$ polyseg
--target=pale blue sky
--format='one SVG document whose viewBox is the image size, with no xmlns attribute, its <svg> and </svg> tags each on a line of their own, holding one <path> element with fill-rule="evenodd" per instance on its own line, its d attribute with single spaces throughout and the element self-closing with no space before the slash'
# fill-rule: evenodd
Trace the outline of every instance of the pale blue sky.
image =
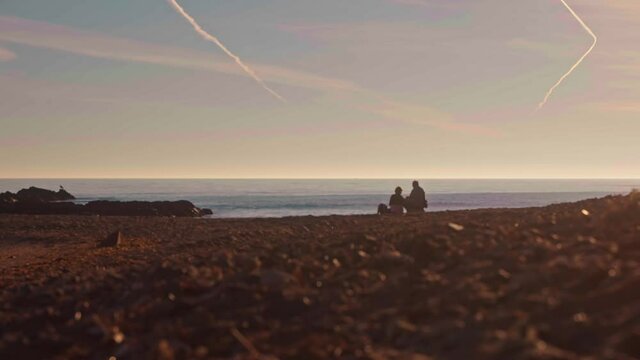
<svg viewBox="0 0 640 360">
<path fill-rule="evenodd" d="M 590 38 L 558 0 L 515 1 L 509 0 L 325 0 L 321 1 L 281 0 L 183 0 L 179 3 L 208 31 L 221 41 L 289 102 L 281 104 L 238 68 L 218 47 L 203 40 L 165 0 L 56 1 L 8 0 L 0 4 L 0 177 L 538 177 L 640 177 L 634 154 L 639 153 L 640 77 L 640 5 L 635 1 L 568 1 L 601 38 L 597 48 L 558 90 L 544 109 L 534 112 L 547 90 L 590 46 Z"/>
</svg>

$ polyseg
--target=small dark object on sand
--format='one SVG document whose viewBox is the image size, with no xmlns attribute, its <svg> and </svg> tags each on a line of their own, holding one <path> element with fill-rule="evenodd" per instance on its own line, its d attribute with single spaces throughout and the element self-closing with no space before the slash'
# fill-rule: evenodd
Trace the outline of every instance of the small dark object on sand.
<svg viewBox="0 0 640 360">
<path fill-rule="evenodd" d="M 118 247 L 122 244 L 123 238 L 123 234 L 119 231 L 118 231 L 111 234 L 104 240 L 100 242 L 99 247 Z"/>
</svg>

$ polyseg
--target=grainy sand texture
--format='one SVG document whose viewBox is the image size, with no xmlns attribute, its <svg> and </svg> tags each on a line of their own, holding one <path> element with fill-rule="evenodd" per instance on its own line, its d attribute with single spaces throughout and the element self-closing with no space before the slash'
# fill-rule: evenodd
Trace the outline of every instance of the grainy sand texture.
<svg viewBox="0 0 640 360">
<path fill-rule="evenodd" d="M 308 217 L 276 219 L 215 220 L 149 217 L 44 216 L 0 215 L 0 359 L 225 359 L 277 358 L 286 359 L 631 359 L 640 358 L 640 194 L 634 194 L 538 208 L 461 211 L 399 217 L 359 216 Z M 120 231 L 119 246 L 99 246 L 110 234 Z"/>
</svg>

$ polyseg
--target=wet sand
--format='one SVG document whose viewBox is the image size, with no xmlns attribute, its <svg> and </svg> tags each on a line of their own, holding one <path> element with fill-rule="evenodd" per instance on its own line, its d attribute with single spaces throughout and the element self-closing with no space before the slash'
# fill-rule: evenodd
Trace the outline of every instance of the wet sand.
<svg viewBox="0 0 640 360">
<path fill-rule="evenodd" d="M 400 217 L 347 216 L 228 220 L 122 217 L 0 215 L 0 359 L 138 359 L 259 358 L 312 359 L 316 358 L 425 359 L 640 359 L 640 194 L 635 194 L 539 208 L 459 211 Z M 119 247 L 97 247 L 100 242 L 117 230 L 124 236 Z"/>
</svg>

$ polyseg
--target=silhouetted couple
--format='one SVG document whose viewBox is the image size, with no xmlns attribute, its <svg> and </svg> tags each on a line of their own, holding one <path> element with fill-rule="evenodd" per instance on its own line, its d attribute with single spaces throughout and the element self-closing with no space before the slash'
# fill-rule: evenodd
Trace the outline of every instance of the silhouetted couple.
<svg viewBox="0 0 640 360">
<path fill-rule="evenodd" d="M 378 214 L 395 214 L 399 215 L 404 214 L 404 210 L 406 209 L 407 213 L 412 214 L 419 213 L 423 213 L 424 209 L 428 207 L 425 191 L 420 187 L 418 181 L 413 181 L 413 188 L 409 196 L 405 199 L 402 195 L 402 188 L 398 186 L 395 190 L 395 193 L 391 196 L 388 207 L 384 204 L 380 204 L 378 208 Z"/>
</svg>

